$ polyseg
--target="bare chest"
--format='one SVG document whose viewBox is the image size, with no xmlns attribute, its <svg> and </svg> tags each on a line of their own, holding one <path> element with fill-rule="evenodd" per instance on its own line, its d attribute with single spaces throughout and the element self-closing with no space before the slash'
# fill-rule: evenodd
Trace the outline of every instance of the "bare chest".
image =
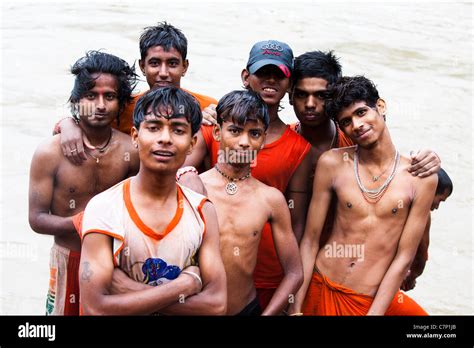
<svg viewBox="0 0 474 348">
<path fill-rule="evenodd" d="M 381 190 L 380 196 L 376 199 L 372 199 L 363 193 L 363 191 L 359 186 L 353 172 L 348 172 L 336 179 L 334 187 L 338 201 L 337 207 L 339 215 L 355 222 L 367 219 L 373 222 L 382 224 L 387 222 L 400 220 L 405 221 L 408 215 L 413 198 L 413 185 L 408 174 L 400 173 L 387 185 L 386 189 Z M 377 190 L 383 186 L 384 182 L 371 182 L 366 179 L 363 183 L 363 188 L 371 190 Z"/>
<path fill-rule="evenodd" d="M 220 235 L 223 242 L 228 239 L 235 240 L 252 242 L 260 240 L 261 232 L 270 215 L 270 207 L 267 206 L 265 201 L 260 198 L 258 194 L 252 193 L 247 190 L 243 190 L 234 195 L 228 195 L 223 188 L 213 188 L 207 191 L 210 199 L 214 204 L 218 218 Z"/>
<path fill-rule="evenodd" d="M 55 198 L 82 199 L 90 199 L 95 195 L 111 187 L 126 178 L 129 172 L 129 163 L 125 161 L 119 156 L 103 156 L 98 163 L 94 158 L 89 158 L 80 166 L 75 166 L 64 160 L 59 167 L 56 174 L 55 187 Z"/>
</svg>

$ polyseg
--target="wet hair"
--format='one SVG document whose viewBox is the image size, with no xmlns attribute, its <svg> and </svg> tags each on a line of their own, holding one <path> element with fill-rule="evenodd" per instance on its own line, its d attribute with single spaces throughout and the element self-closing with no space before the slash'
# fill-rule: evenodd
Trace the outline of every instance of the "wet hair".
<svg viewBox="0 0 474 348">
<path fill-rule="evenodd" d="M 76 61 L 71 69 L 71 73 L 76 76 L 73 88 L 69 100 L 71 104 L 71 109 L 74 116 L 78 117 L 78 109 L 76 105 L 84 95 L 95 86 L 96 77 L 91 76 L 97 73 L 107 73 L 115 76 L 117 83 L 117 93 L 119 102 L 120 110 L 123 110 L 124 105 L 132 100 L 131 94 L 138 81 L 134 66 L 130 67 L 126 61 L 116 56 L 107 53 L 96 51 L 88 51 L 85 56 Z M 119 119 L 117 115 L 117 123 Z"/>
<path fill-rule="evenodd" d="M 325 104 L 326 113 L 332 118 L 337 121 L 337 117 L 343 109 L 351 105 L 356 102 L 365 102 L 370 108 L 375 108 L 377 102 L 380 97 L 375 85 L 372 81 L 363 76 L 355 76 L 353 77 L 343 77 L 336 82 L 328 91 L 328 98 Z"/>
<path fill-rule="evenodd" d="M 148 49 L 157 46 L 161 46 L 167 53 L 172 48 L 176 49 L 181 55 L 183 60 L 185 60 L 187 56 L 187 40 L 182 31 L 171 25 L 166 22 L 161 22 L 157 24 L 159 25 L 144 28 L 144 32 L 140 36 L 139 44 L 141 57 L 142 61 L 146 57 Z"/>
<path fill-rule="evenodd" d="M 300 80 L 304 78 L 321 78 L 326 80 L 330 86 L 342 77 L 341 65 L 339 62 L 339 58 L 334 55 L 333 51 L 326 52 L 318 51 L 313 51 L 311 52 L 307 52 L 295 58 L 292 79 L 292 85 L 294 86 Z"/>
<path fill-rule="evenodd" d="M 247 121 L 256 121 L 261 120 L 266 131 L 267 127 L 268 129 L 269 121 L 268 107 L 259 94 L 251 90 L 235 90 L 225 95 L 220 99 L 216 108 L 217 118 L 217 122 L 221 127 L 224 121 L 232 120 L 232 122 L 243 126 Z"/>
<path fill-rule="evenodd" d="M 448 196 L 452 194 L 453 188 L 453 184 L 450 178 L 446 172 L 446 171 L 441 168 L 440 169 L 437 174 L 438 176 L 438 182 L 436 190 L 436 195 L 440 195 L 447 191 L 449 192 Z"/>
<path fill-rule="evenodd" d="M 173 87 L 161 87 L 163 88 L 152 89 L 145 94 L 138 100 L 134 109 L 133 118 L 134 125 L 136 129 L 139 129 L 140 125 L 144 120 L 148 110 L 150 107 L 155 115 L 160 115 L 162 111 L 172 109 L 169 118 L 176 118 L 185 117 L 187 121 L 191 124 L 192 134 L 193 135 L 199 131 L 202 119 L 202 114 L 199 103 L 197 101 L 193 96 L 179 88 Z"/>
</svg>

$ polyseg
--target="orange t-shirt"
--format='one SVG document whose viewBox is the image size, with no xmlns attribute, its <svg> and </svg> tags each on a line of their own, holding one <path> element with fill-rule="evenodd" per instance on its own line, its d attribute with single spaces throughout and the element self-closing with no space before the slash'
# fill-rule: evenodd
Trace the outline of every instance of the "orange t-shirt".
<svg viewBox="0 0 474 348">
<path fill-rule="evenodd" d="M 287 188 L 289 182 L 297 168 L 310 150 L 310 144 L 302 137 L 293 131 L 292 132 L 289 125 L 279 139 L 271 143 L 265 145 L 259 152 L 257 156 L 255 165 L 251 169 L 252 176 L 262 182 L 279 190 L 284 194 Z M 283 272 L 275 250 L 270 224 L 266 223 L 262 231 L 262 235 L 257 258 L 257 264 L 254 273 L 254 280 L 257 288 L 277 288 L 283 277 Z M 215 141 L 212 135 L 212 126 L 206 126 L 202 125 L 201 131 L 209 152 L 211 161 L 211 166 L 214 166 L 218 158 L 219 142 Z"/>
<path fill-rule="evenodd" d="M 140 93 L 132 96 L 132 101 L 126 104 L 124 108 L 119 117 L 119 125 L 115 122 L 111 125 L 116 129 L 129 135 L 133 126 L 133 113 L 136 103 L 140 97 L 144 95 L 147 91 L 144 92 Z M 199 94 L 183 89 L 185 91 L 194 96 L 199 103 L 202 110 L 211 104 L 217 104 L 217 100 L 213 98 L 203 95 Z"/>
</svg>

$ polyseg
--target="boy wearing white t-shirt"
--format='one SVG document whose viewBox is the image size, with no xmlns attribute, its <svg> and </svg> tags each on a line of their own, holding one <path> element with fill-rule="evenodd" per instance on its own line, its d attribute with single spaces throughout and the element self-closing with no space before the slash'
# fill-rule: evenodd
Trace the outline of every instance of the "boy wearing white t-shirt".
<svg viewBox="0 0 474 348">
<path fill-rule="evenodd" d="M 83 220 L 82 233 L 83 242 L 80 269 L 80 282 L 82 313 L 88 315 L 139 315 L 156 313 L 182 315 L 213 315 L 226 313 L 226 277 L 219 249 L 219 239 L 217 219 L 214 207 L 204 196 L 179 185 L 175 181 L 176 173 L 195 144 L 202 117 L 199 107 L 193 97 L 178 88 L 166 87 L 148 92 L 137 103 L 134 113 L 133 143 L 138 149 L 140 160 L 139 173 L 93 198 L 86 207 Z M 116 267 L 126 273 L 128 277 L 142 284 L 135 291 L 116 293 L 113 274 Z M 143 284 L 153 285 L 143 290 Z"/>
</svg>

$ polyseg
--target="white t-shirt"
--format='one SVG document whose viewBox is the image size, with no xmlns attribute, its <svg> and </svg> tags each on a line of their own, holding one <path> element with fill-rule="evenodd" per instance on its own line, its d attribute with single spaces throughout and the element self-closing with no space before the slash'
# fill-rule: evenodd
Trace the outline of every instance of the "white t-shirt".
<svg viewBox="0 0 474 348">
<path fill-rule="evenodd" d="M 207 200 L 206 197 L 178 184 L 178 203 L 176 213 L 164 231 L 154 231 L 141 220 L 132 203 L 130 195 L 130 187 L 131 177 L 106 190 L 92 198 L 85 209 L 82 226 L 82 238 L 89 233 L 102 233 L 113 237 L 114 264 L 127 273 L 129 277 L 137 281 L 152 285 L 160 285 L 178 277 L 181 271 L 188 266 L 197 264 L 196 257 L 202 242 L 206 227 L 204 217 L 202 213 L 202 207 Z"/>
</svg>

